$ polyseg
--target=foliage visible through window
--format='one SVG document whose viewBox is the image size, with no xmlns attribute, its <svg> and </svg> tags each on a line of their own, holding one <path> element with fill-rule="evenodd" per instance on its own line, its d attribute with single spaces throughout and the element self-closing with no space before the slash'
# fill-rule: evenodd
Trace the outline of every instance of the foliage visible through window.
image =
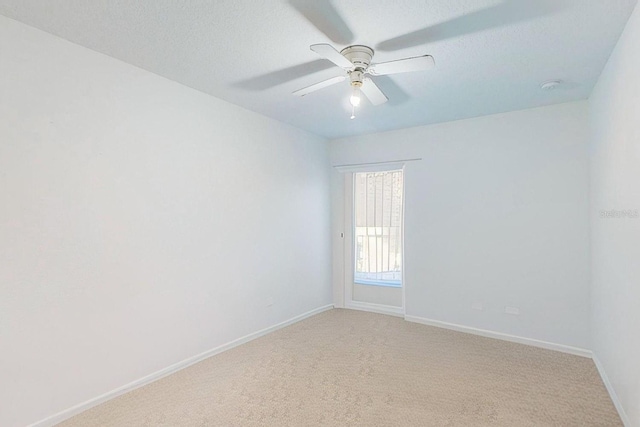
<svg viewBox="0 0 640 427">
<path fill-rule="evenodd" d="M 388 286 L 402 286 L 402 243 L 403 199 L 403 171 L 398 171 L 354 173 L 354 240 L 355 258 L 354 279 L 355 283 Z"/>
</svg>

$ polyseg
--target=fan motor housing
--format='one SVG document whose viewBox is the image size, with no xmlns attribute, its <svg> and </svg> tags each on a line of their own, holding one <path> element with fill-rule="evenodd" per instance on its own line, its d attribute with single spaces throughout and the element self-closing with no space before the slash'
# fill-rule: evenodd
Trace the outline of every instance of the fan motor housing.
<svg viewBox="0 0 640 427">
<path fill-rule="evenodd" d="M 362 45 L 354 45 L 346 47 L 340 53 L 349 60 L 353 64 L 356 69 L 361 69 L 361 71 L 366 71 L 370 64 L 374 54 L 374 50 L 369 47 Z"/>
</svg>

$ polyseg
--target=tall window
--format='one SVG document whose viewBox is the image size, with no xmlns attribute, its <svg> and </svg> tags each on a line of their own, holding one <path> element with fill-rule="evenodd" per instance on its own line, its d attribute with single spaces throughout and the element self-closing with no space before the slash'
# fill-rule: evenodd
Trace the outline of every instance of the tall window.
<svg viewBox="0 0 640 427">
<path fill-rule="evenodd" d="M 354 173 L 354 244 L 355 255 L 354 282 L 359 284 L 402 287 L 402 249 L 403 195 L 403 173 L 401 169 L 395 171 Z"/>
</svg>

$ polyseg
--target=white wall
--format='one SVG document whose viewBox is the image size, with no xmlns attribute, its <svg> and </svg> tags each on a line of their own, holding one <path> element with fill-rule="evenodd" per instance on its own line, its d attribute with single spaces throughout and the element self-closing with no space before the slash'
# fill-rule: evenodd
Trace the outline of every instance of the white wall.
<svg viewBox="0 0 640 427">
<path fill-rule="evenodd" d="M 34 422 L 206 350 L 319 307 L 331 303 L 329 177 L 326 143 L 321 139 L 7 19 L 0 19 L 0 426 L 18 426 Z M 275 301 L 272 307 L 265 306 L 269 296 Z"/>
<path fill-rule="evenodd" d="M 413 316 L 588 349 L 589 295 L 587 113 L 587 102 L 578 102 L 429 126 L 332 141 L 330 151 L 333 165 L 423 158 L 406 164 L 405 247 L 406 315 Z M 342 209 L 340 179 L 333 172 L 334 209 Z M 341 304 L 339 268 L 334 268 L 334 299 Z M 343 224 L 335 221 L 341 217 L 334 211 L 333 236 L 338 237 Z M 521 314 L 516 317 L 504 313 L 505 306 L 518 307 Z M 484 311 L 471 310 L 472 302 L 483 302 Z M 334 239 L 334 251 L 340 251 L 340 242 Z M 342 258 L 339 252 L 334 261 Z"/>
<path fill-rule="evenodd" d="M 634 213 L 640 210 L 640 8 L 636 7 L 589 101 L 592 131 L 591 154 L 591 221 L 592 309 L 593 349 L 625 411 L 630 425 L 640 426 L 640 220 Z M 602 218 L 601 211 L 631 211 L 631 217 Z"/>
</svg>

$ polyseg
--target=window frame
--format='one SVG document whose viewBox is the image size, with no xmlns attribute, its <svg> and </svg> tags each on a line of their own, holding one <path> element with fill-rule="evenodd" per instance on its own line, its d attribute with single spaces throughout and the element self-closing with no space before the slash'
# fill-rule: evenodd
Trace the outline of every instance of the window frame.
<svg viewBox="0 0 640 427">
<path fill-rule="evenodd" d="M 404 225 L 405 217 L 404 213 L 405 207 L 405 172 L 404 164 L 399 165 L 391 163 L 381 167 L 366 168 L 362 170 L 353 170 L 351 173 L 351 193 L 352 197 L 351 204 L 351 255 L 351 281 L 355 284 L 369 286 L 375 286 L 393 288 L 404 288 Z M 402 175 L 402 186 L 401 190 L 402 196 L 402 201 L 400 218 L 400 240 L 401 262 L 400 272 L 401 276 L 401 280 L 372 280 L 356 278 L 356 270 L 358 245 L 357 241 L 356 228 L 356 175 L 362 173 L 385 173 L 387 172 L 400 172 Z"/>
</svg>

